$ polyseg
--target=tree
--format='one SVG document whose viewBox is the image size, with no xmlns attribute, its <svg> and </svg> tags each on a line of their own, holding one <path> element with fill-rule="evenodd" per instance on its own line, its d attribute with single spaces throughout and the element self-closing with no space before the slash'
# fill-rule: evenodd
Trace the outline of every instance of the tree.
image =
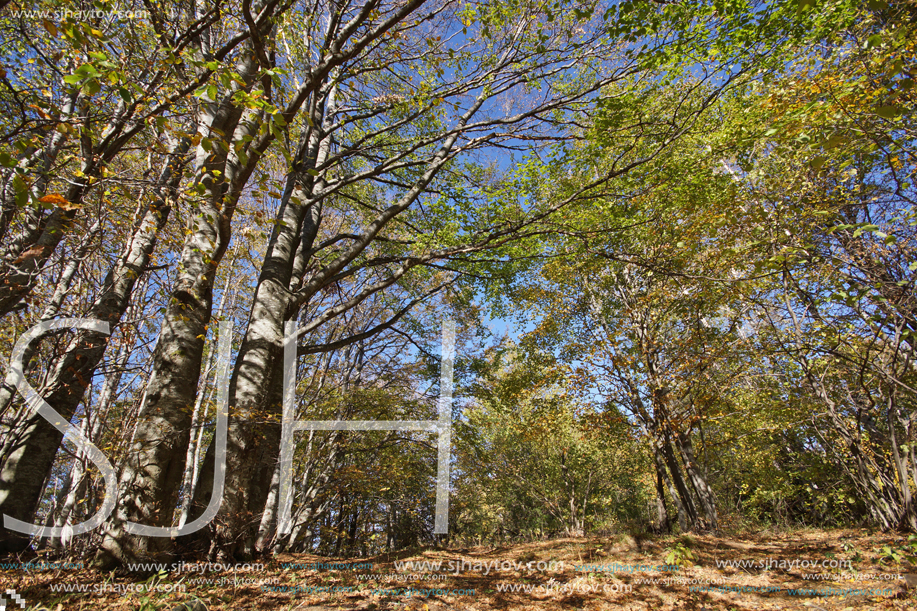
<svg viewBox="0 0 917 611">
<path fill-rule="evenodd" d="M 548 354 L 532 353 L 509 344 L 490 352 L 486 371 L 482 372 L 470 393 L 473 399 L 462 411 L 457 438 L 457 507 L 453 510 L 457 537 L 471 539 L 519 538 L 560 533 L 577 537 L 627 520 L 640 519 L 646 506 L 648 472 L 644 454 L 630 424 L 611 406 L 589 404 L 574 396 L 570 389 L 577 380 Z"/>
</svg>

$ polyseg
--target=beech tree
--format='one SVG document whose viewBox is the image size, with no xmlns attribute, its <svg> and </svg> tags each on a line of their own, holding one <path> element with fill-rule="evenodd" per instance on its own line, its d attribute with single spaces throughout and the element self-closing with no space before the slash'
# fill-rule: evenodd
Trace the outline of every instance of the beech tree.
<svg viewBox="0 0 917 611">
<path fill-rule="evenodd" d="M 109 567 L 194 553 L 240 560 L 271 549 L 363 553 L 382 547 L 359 534 L 384 529 L 388 548 L 427 538 L 430 494 L 420 483 L 376 502 L 369 490 L 386 477 L 431 475 L 422 457 L 394 458 L 405 444 L 423 447 L 425 436 L 392 432 L 367 435 L 313 432 L 298 439 L 293 533 L 278 533 L 285 322 L 297 321 L 298 418 L 426 418 L 435 386 L 428 340 L 446 308 L 471 328 L 480 312 L 469 302 L 482 295 L 542 318 L 523 346 L 587 368 L 564 369 L 563 386 L 581 382 L 599 395 L 550 405 L 562 432 L 542 430 L 525 447 L 544 457 L 531 495 L 499 482 L 514 533 L 559 528 L 578 535 L 599 524 L 612 496 L 627 504 L 630 517 L 652 497 L 654 527 L 717 531 L 720 493 L 738 498 L 706 451 L 749 431 L 730 418 L 747 408 L 759 423 L 772 404 L 747 398 L 756 378 L 779 395 L 804 381 L 796 406 L 827 405 L 830 418 L 810 420 L 793 431 L 817 436 L 838 465 L 858 458 L 850 478 L 875 507 L 873 518 L 887 528 L 913 528 L 912 351 L 911 222 L 910 30 L 903 13 L 832 0 L 814 12 L 807 3 L 562 2 L 511 0 L 473 5 L 455 1 L 216 0 L 162 7 L 146 2 L 142 20 L 92 16 L 40 21 L 2 7 L 0 26 L 10 37 L 0 73 L 0 314 L 9 325 L 3 347 L 36 323 L 69 316 L 107 321 L 114 333 L 61 330 L 33 340 L 23 360 L 27 378 L 49 405 L 90 439 L 110 439 L 118 480 L 118 505 L 96 537 L 98 566 Z M 102 504 L 104 488 L 84 455 L 67 457 L 61 432 L 26 406 L 9 371 L 0 390 L 0 511 L 21 521 L 71 527 Z M 489 433 L 471 441 L 515 465 L 522 447 L 499 433 L 503 426 L 542 427 L 539 397 L 518 413 L 483 390 L 473 412 Z M 215 335 L 222 320 L 235 323 L 229 390 L 229 448 L 222 457 L 213 441 Z M 643 441 L 639 477 L 629 481 L 610 467 L 594 482 L 585 464 L 614 454 L 597 439 L 576 436 L 593 423 L 630 448 Z M 175 537 L 211 503 L 215 474 L 225 463 L 226 479 L 218 514 L 205 530 Z M 360 478 L 356 457 L 375 452 L 393 459 Z M 801 378 L 755 361 L 754 349 L 765 350 Z M 4 529 L 3 551 L 23 550 L 30 540 Z M 130 523 L 160 528 L 161 537 L 138 536 Z M 460 485 L 473 496 L 485 490 L 465 474 Z M 541 503 L 538 526 L 518 513 Z M 872 76 L 857 84 L 855 62 Z M 462 464 L 482 464 L 464 447 Z M 574 405 L 590 405 L 590 417 L 575 414 Z M 794 83 L 800 73 L 818 85 Z"/>
</svg>

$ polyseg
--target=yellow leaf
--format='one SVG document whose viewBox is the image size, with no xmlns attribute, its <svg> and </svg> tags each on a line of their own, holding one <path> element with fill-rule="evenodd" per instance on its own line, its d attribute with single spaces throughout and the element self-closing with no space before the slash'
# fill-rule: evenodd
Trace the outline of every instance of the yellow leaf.
<svg viewBox="0 0 917 611">
<path fill-rule="evenodd" d="M 45 29 L 54 37 L 57 37 L 58 31 L 55 24 L 51 21 L 47 19 L 43 19 L 42 24 Z"/>
</svg>

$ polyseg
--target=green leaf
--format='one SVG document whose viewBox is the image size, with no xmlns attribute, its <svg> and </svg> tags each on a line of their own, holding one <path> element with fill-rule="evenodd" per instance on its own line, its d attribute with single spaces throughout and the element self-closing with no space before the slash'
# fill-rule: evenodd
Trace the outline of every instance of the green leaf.
<svg viewBox="0 0 917 611">
<path fill-rule="evenodd" d="M 29 194 L 28 186 L 22 178 L 18 174 L 13 178 L 12 183 L 15 193 L 14 198 L 18 207 L 24 206 L 28 202 Z"/>
<path fill-rule="evenodd" d="M 807 10 L 814 9 L 816 4 L 815 0 L 797 0 L 797 14 L 801 14 Z"/>
<path fill-rule="evenodd" d="M 91 96 L 97 94 L 101 89 L 99 82 L 95 79 L 90 79 L 85 82 L 82 88 L 83 93 Z"/>
<path fill-rule="evenodd" d="M 834 134 L 824 142 L 822 146 L 827 150 L 833 148 L 849 141 L 848 137 L 842 135 Z"/>
<path fill-rule="evenodd" d="M 853 236 L 858 238 L 861 234 L 866 233 L 875 232 L 879 231 L 879 226 L 871 224 L 867 224 L 855 230 Z"/>
<path fill-rule="evenodd" d="M 83 79 L 96 77 L 101 76 L 101 72 L 100 72 L 91 64 L 82 64 L 76 71 L 75 74 L 80 75 Z"/>
<path fill-rule="evenodd" d="M 888 119 L 892 119 L 902 112 L 902 109 L 897 106 L 888 105 L 890 106 L 882 106 L 876 107 L 875 111 L 878 116 Z"/>
</svg>

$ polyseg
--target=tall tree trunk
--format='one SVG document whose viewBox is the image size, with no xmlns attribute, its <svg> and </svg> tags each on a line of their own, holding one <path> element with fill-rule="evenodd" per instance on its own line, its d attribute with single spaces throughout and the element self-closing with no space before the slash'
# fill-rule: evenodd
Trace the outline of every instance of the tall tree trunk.
<svg viewBox="0 0 917 611">
<path fill-rule="evenodd" d="M 703 512 L 702 521 L 699 525 L 702 530 L 711 530 L 716 531 L 718 527 L 718 521 L 714 495 L 712 490 L 708 485 L 706 476 L 695 460 L 692 441 L 689 433 L 680 433 L 675 437 L 676 444 L 680 451 L 685 468 L 699 503 L 700 508 Z"/>
<path fill-rule="evenodd" d="M 226 557 L 245 558 L 251 556 L 268 493 L 268 483 L 280 453 L 283 341 L 284 321 L 292 318 L 303 304 L 350 264 L 367 248 L 389 222 L 414 203 L 450 158 L 462 127 L 483 105 L 485 97 L 480 96 L 461 118 L 459 124 L 427 162 L 422 174 L 398 201 L 381 212 L 341 255 L 313 274 L 295 295 L 291 293 L 289 284 L 296 255 L 297 231 L 300 239 L 310 245 L 318 230 L 319 202 L 311 201 L 309 174 L 292 173 L 283 197 L 290 204 L 277 215 L 280 220 L 289 217 L 292 230 L 277 222 L 256 293 L 249 326 L 239 354 L 230 390 L 236 417 L 230 424 L 227 493 L 218 515 L 215 537 L 220 554 Z M 386 279 L 366 289 L 347 303 L 353 308 L 374 292 L 392 284 L 417 262 L 406 262 Z M 328 138 L 318 137 L 315 160 L 327 154 Z M 333 315 L 329 311 L 309 322 L 314 328 Z M 291 197 L 295 192 L 302 200 L 294 201 Z M 326 109 L 323 121 L 332 114 Z"/>
<path fill-rule="evenodd" d="M 131 345 L 127 338 L 122 337 L 111 372 L 107 377 L 100 392 L 96 408 L 85 419 L 87 438 L 94 443 L 100 439 L 109 410 L 116 396 L 119 385 L 131 353 Z M 54 526 L 61 527 L 76 522 L 72 518 L 81 514 L 76 508 L 79 503 L 86 500 L 86 491 L 89 483 L 86 471 L 88 458 L 81 453 L 75 457 L 69 478 L 65 498 L 55 520 Z M 48 541 L 49 547 L 56 548 L 68 545 L 68 538 L 62 535 Z"/>
<path fill-rule="evenodd" d="M 161 191 L 148 207 L 120 257 L 107 276 L 100 294 L 87 313 L 87 317 L 103 321 L 113 326 L 119 322 L 128 306 L 135 285 L 149 263 L 159 233 L 166 222 L 181 175 L 180 167 L 187 143 L 179 143 L 173 152 L 177 157 L 165 166 L 159 180 Z M 0 513 L 27 522 L 33 519 L 42 491 L 42 485 L 53 465 L 54 459 L 62 440 L 62 433 L 36 413 L 32 414 L 21 428 L 6 438 L 2 452 L 6 459 L 0 470 Z M 55 366 L 52 374 L 42 393 L 46 402 L 66 420 L 71 419 L 109 343 L 109 336 L 85 330 L 76 334 Z M 28 540 L 5 529 L 0 537 L 0 551 L 23 550 Z"/>
<path fill-rule="evenodd" d="M 240 187 L 238 173 L 238 150 L 233 146 L 252 136 L 260 122 L 260 113 L 246 111 L 235 103 L 235 94 L 240 91 L 250 91 L 259 70 L 255 58 L 246 54 L 238 68 L 243 84 L 234 84 L 219 103 L 204 100 L 198 125 L 198 135 L 202 138 L 196 152 L 195 183 L 203 191 L 182 249 L 179 274 L 168 302 L 160 334 L 153 356 L 153 365 L 131 447 L 119 473 L 119 505 L 106 524 L 101 548 L 95 560 L 97 566 L 106 567 L 138 561 L 162 554 L 170 555 L 171 541 L 162 537 L 145 537 L 129 534 L 129 522 L 148 526 L 168 526 L 172 524 L 185 466 L 185 459 L 190 439 L 192 414 L 201 371 L 205 339 L 211 316 L 213 285 L 217 268 L 228 246 L 231 220 Z M 207 142 L 222 133 L 217 144 Z"/>
<path fill-rule="evenodd" d="M 188 520 L 193 494 L 199 475 L 199 468 L 203 441 L 204 427 L 202 422 L 207 410 L 205 403 L 208 396 L 207 385 L 211 373 L 215 371 L 217 360 L 215 347 L 209 351 L 207 362 L 200 385 L 201 389 L 197 394 L 192 415 L 191 427 L 192 441 L 189 445 L 186 455 L 186 464 L 181 488 L 186 494 L 183 498 L 180 513 L 179 525 L 183 526 Z M 233 268 L 236 261 L 238 248 L 234 247 L 232 256 L 229 262 L 227 276 L 215 317 L 220 319 L 225 309 L 227 297 L 232 292 L 233 274 Z M 193 438 L 196 431 L 197 439 Z"/>
<path fill-rule="evenodd" d="M 315 180 L 310 173 L 325 161 L 330 143 L 323 130 L 333 112 L 334 92 L 333 86 L 309 111 L 317 126 L 307 129 L 299 158 L 285 189 L 260 275 L 249 317 L 249 325 L 239 351 L 230 385 L 234 418 L 230 421 L 226 489 L 218 518 L 216 538 L 226 545 L 220 551 L 232 557 L 250 557 L 254 552 L 258 531 L 279 454 L 283 371 L 284 324 L 298 314 L 290 289 L 296 256 L 300 249 L 310 249 L 317 234 L 320 215 L 319 204 L 310 204 Z"/>
<path fill-rule="evenodd" d="M 655 529 L 659 532 L 670 532 L 671 528 L 670 519 L 667 508 L 666 501 L 665 484 L 667 481 L 667 477 L 663 460 L 659 452 L 654 449 L 653 452 L 656 475 L 656 489 L 655 508 L 656 518 Z"/>
<path fill-rule="evenodd" d="M 662 439 L 658 441 L 663 458 L 668 469 L 670 479 L 676 491 L 680 506 L 684 513 L 686 525 L 681 525 L 686 530 L 702 530 L 698 517 L 695 500 L 687 483 L 671 443 L 670 435 L 666 433 Z"/>
<path fill-rule="evenodd" d="M 913 532 L 917 532 L 917 516 L 912 498 L 909 480 L 909 471 L 905 461 L 901 455 L 901 450 L 898 442 L 896 429 L 897 421 L 895 414 L 897 407 L 895 400 L 896 390 L 891 388 L 888 395 L 886 413 L 889 430 L 889 439 L 892 451 L 891 457 L 900 487 L 900 514 L 898 527 Z"/>
</svg>

